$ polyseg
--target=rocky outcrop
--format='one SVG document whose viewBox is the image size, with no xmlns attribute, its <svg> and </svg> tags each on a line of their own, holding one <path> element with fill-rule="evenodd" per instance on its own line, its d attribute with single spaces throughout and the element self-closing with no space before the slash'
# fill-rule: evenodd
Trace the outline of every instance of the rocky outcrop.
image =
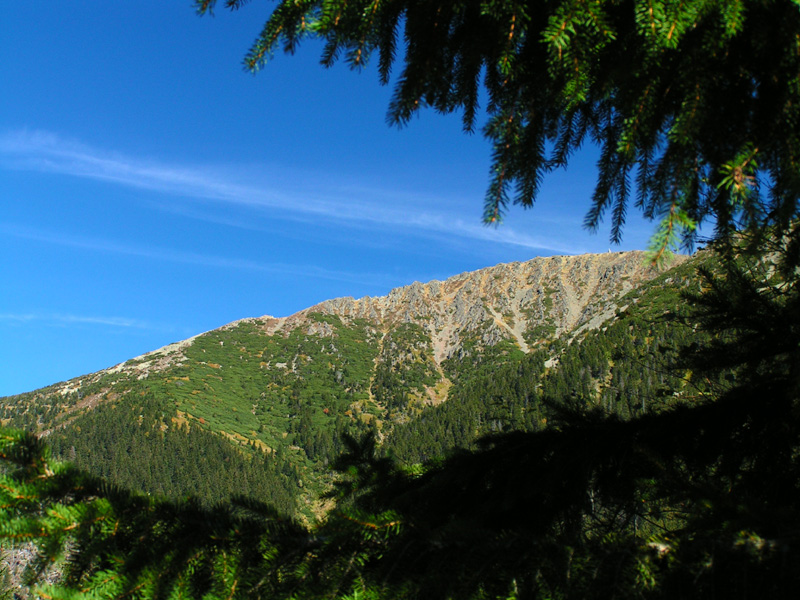
<svg viewBox="0 0 800 600">
<path fill-rule="evenodd" d="M 366 319 L 385 329 L 403 321 L 417 323 L 426 329 L 434 344 L 437 363 L 456 352 L 464 338 L 479 329 L 483 329 L 482 342 L 490 345 L 502 340 L 511 340 L 526 353 L 535 342 L 563 333 L 598 327 L 614 314 L 614 300 L 658 273 L 641 251 L 602 254 L 537 258 L 529 261 L 504 264 L 454 276 L 444 281 L 418 282 L 393 290 L 385 297 L 341 298 L 325 301 L 290 318 L 317 312 L 334 315 L 347 319 Z M 676 257 L 677 263 L 685 257 Z"/>
</svg>

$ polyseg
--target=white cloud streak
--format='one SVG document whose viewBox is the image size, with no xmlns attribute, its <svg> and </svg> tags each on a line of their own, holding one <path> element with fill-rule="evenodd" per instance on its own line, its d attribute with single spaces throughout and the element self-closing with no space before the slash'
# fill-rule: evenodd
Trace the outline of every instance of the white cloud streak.
<svg viewBox="0 0 800 600">
<path fill-rule="evenodd" d="M 173 250 L 168 248 L 127 244 L 92 237 L 67 235 L 51 231 L 0 223 L 0 234 L 33 241 L 105 253 L 117 254 L 210 268 L 231 269 L 275 274 L 294 275 L 376 286 L 390 287 L 398 283 L 381 273 L 362 273 L 328 269 L 312 265 L 296 265 L 284 263 L 261 263 L 256 261 Z"/>
<path fill-rule="evenodd" d="M 60 326 L 82 324 L 90 325 L 107 326 L 118 328 L 150 330 L 159 328 L 145 321 L 123 317 L 107 316 L 91 316 L 55 313 L 0 313 L 0 322 L 15 324 L 26 324 L 36 322 Z"/>
<path fill-rule="evenodd" d="M 279 185 L 245 185 L 238 183 L 230 176 L 206 168 L 184 167 L 128 157 L 103 151 L 42 131 L 18 131 L 0 135 L 0 164 L 8 169 L 37 171 L 110 182 L 125 186 L 159 192 L 197 201 L 210 202 L 228 209 L 235 207 L 256 213 L 263 218 L 336 222 L 338 226 L 361 228 L 387 228 L 404 234 L 445 236 L 521 247 L 539 251 L 575 253 L 583 250 L 548 237 L 539 237 L 520 232 L 506 225 L 498 229 L 484 226 L 429 209 L 420 209 L 420 199 L 406 198 L 394 191 L 356 189 L 351 185 L 326 184 L 324 190 L 309 177 L 309 182 L 298 181 L 293 189 Z M 220 224 L 236 227 L 237 221 L 226 214 L 216 217 Z M 252 228 L 252 223 L 246 219 L 238 222 L 244 227 Z M 431 199 L 426 205 L 444 205 L 439 200 Z M 205 215 L 205 220 L 215 220 L 213 216 Z M 187 255 L 181 260 L 192 260 Z"/>
</svg>

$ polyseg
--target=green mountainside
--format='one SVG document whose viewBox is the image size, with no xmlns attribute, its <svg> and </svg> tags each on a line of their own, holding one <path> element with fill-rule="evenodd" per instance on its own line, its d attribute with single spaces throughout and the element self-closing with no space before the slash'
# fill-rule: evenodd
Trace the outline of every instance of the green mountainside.
<svg viewBox="0 0 800 600">
<path fill-rule="evenodd" d="M 688 340 L 698 341 L 691 327 L 672 319 L 683 289 L 697 289 L 696 266 L 709 259 L 702 253 L 688 260 L 681 256 L 662 274 L 648 266 L 642 253 L 611 253 L 571 257 L 554 257 L 493 267 L 439 281 L 398 288 L 385 297 L 329 300 L 289 317 L 244 319 L 98 372 L 25 394 L 1 399 L 2 425 L 38 432 L 59 456 L 123 486 L 171 497 L 192 496 L 209 505 L 237 494 L 259 498 L 284 512 L 312 519 L 326 508 L 319 497 L 333 483 L 332 462 L 343 451 L 342 436 L 372 430 L 385 448 L 407 465 L 444 458 L 456 447 L 470 447 L 481 435 L 518 430 L 536 432 L 566 409 L 597 409 L 630 417 L 702 396 L 711 383 L 694 381 L 691 372 L 670 370 L 669 359 Z"/>
</svg>

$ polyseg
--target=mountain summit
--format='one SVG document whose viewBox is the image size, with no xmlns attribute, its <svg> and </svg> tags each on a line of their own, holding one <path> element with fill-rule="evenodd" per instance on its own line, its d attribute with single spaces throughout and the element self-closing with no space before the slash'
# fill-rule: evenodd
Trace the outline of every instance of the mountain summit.
<svg viewBox="0 0 800 600">
<path fill-rule="evenodd" d="M 463 351 L 465 341 L 474 342 L 479 333 L 480 346 L 492 346 L 506 340 L 526 354 L 533 346 L 565 333 L 577 334 L 586 329 L 598 327 L 614 314 L 617 299 L 658 274 L 641 251 L 536 258 L 529 261 L 503 264 L 453 276 L 443 281 L 417 282 L 391 290 L 387 296 L 359 298 L 345 297 L 328 300 L 287 317 L 276 318 L 268 315 L 257 318 L 246 318 L 223 326 L 220 330 L 231 330 L 249 323 L 269 336 L 284 336 L 299 327 L 312 336 L 330 337 L 334 334 L 331 325 L 319 322 L 318 315 L 334 316 L 346 323 L 367 322 L 384 335 L 401 324 L 414 324 L 420 326 L 433 349 L 433 358 L 437 365 Z M 145 375 L 185 359 L 183 351 L 196 340 L 196 336 L 144 355 L 100 373 L 124 371 Z M 687 257 L 678 256 L 673 266 Z M 66 385 L 78 385 L 75 379 Z"/>
<path fill-rule="evenodd" d="M 2 424 L 34 430 L 43 435 L 58 453 L 102 474 L 131 483 L 134 470 L 145 483 L 134 483 L 159 493 L 186 494 L 186 486 L 172 486 L 207 459 L 209 470 L 231 470 L 208 458 L 208 448 L 219 443 L 219 461 L 252 465 L 254 457 L 269 457 L 286 481 L 305 482 L 309 497 L 320 472 L 339 450 L 343 432 L 372 427 L 381 438 L 443 404 L 485 366 L 493 368 L 534 356 L 538 365 L 554 366 L 560 358 L 557 354 L 573 340 L 609 323 L 631 301 L 623 298 L 659 275 L 640 251 L 574 256 L 558 256 L 500 265 L 425 283 L 416 282 L 381 297 L 331 299 L 287 317 L 246 318 L 101 371 L 3 400 Z M 176 457 L 191 437 L 193 446 L 178 463 Z M 200 494 L 200 484 L 187 491 Z"/>
</svg>

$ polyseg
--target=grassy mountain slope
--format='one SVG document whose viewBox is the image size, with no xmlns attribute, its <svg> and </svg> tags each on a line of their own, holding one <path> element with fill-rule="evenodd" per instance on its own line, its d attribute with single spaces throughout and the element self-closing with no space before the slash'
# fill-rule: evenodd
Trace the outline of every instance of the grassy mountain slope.
<svg viewBox="0 0 800 600">
<path fill-rule="evenodd" d="M 329 463 L 340 451 L 341 433 L 373 428 L 404 461 L 415 462 L 444 455 L 455 446 L 469 445 L 479 435 L 513 429 L 537 429 L 554 417 L 553 398 L 569 398 L 582 405 L 631 414 L 689 395 L 690 375 L 664 373 L 663 360 L 689 333 L 663 319 L 679 303 L 678 290 L 692 281 L 694 259 L 660 275 L 646 265 L 640 252 L 553 258 L 504 265 L 394 290 L 387 297 L 331 300 L 286 318 L 245 319 L 91 375 L 2 400 L 2 424 L 39 431 L 60 455 L 124 485 L 172 496 L 192 495 L 212 503 L 234 492 L 260 497 L 291 513 L 299 509 L 309 517 L 320 493 L 330 482 Z"/>
</svg>

